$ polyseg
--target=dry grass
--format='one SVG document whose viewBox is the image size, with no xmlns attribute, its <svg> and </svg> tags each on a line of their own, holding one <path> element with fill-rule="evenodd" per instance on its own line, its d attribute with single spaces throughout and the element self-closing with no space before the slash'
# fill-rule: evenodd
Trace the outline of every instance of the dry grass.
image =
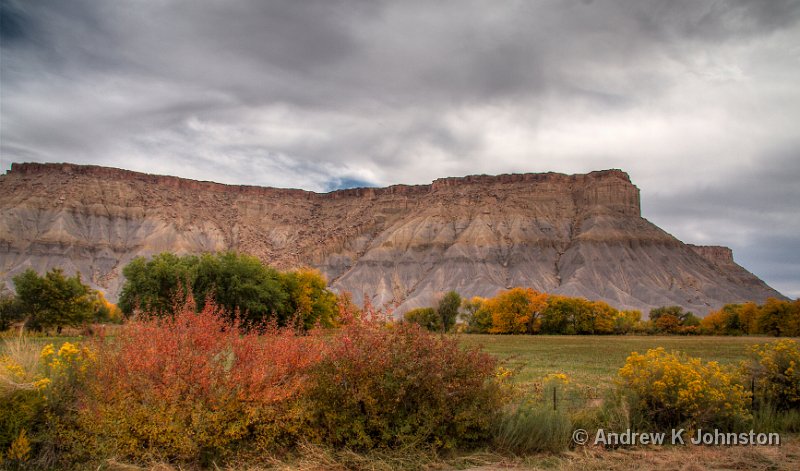
<svg viewBox="0 0 800 471">
<path fill-rule="evenodd" d="M 607 450 L 597 447 L 586 447 L 558 454 L 547 453 L 520 457 L 511 457 L 487 452 L 444 457 L 435 454 L 409 450 L 383 453 L 360 454 L 345 450 L 339 451 L 308 445 L 301 446 L 296 456 L 286 459 L 266 459 L 260 465 L 234 464 L 216 469 L 228 471 L 260 471 L 275 470 L 280 471 L 297 470 L 301 471 L 330 470 L 334 471 L 355 470 L 361 471 L 420 470 L 459 470 L 482 471 L 515 470 L 594 471 L 621 471 L 630 469 L 660 471 L 745 470 L 793 471 L 800 468 L 800 436 L 784 437 L 784 444 L 779 447 L 699 447 L 695 446 L 675 447 L 670 446 Z M 113 461 L 108 461 L 96 469 L 120 471 L 171 471 L 188 470 L 161 463 L 146 467 L 137 467 Z"/>
<path fill-rule="evenodd" d="M 404 450 L 376 451 L 363 454 L 347 450 L 339 450 L 308 444 L 300 444 L 295 453 L 287 457 L 259 457 L 258 463 L 253 463 L 253 458 L 247 458 L 239 463 L 234 461 L 224 466 L 212 466 L 206 469 L 216 469 L 222 471 L 313 471 L 320 470 L 343 471 L 350 470 L 369 471 L 418 470 L 437 470 L 488 469 L 508 459 L 498 454 L 483 452 L 442 456 L 431 450 L 409 449 Z M 120 471 L 192 471 L 196 468 L 174 467 L 164 463 L 155 463 L 149 466 L 136 466 L 114 460 L 107 460 L 97 466 L 98 462 L 88 469 Z"/>
<path fill-rule="evenodd" d="M 34 383 L 38 369 L 41 346 L 38 342 L 32 342 L 27 336 L 19 335 L 14 337 L 3 339 L 0 345 L 0 397 L 16 390 L 24 389 L 31 390 L 35 388 Z M 17 373 L 23 372 L 22 377 Z"/>
</svg>

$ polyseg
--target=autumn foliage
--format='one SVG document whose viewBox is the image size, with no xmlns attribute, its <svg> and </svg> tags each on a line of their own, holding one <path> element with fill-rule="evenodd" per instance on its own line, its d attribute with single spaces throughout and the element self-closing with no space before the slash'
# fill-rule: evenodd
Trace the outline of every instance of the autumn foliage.
<svg viewBox="0 0 800 471">
<path fill-rule="evenodd" d="M 751 302 L 742 304 L 729 304 L 718 310 L 712 312 L 700 322 L 700 329 L 702 333 L 716 335 L 736 335 L 759 334 L 778 336 L 800 336 L 800 300 L 790 301 L 769 298 L 762 306 Z"/>
<path fill-rule="evenodd" d="M 492 313 L 492 326 L 488 331 L 492 333 L 526 333 L 531 334 L 538 333 L 541 327 L 541 313 L 547 305 L 547 295 L 536 291 L 530 288 L 514 288 L 503 292 L 486 301 L 486 308 Z"/>
<path fill-rule="evenodd" d="M 779 410 L 785 411 L 791 409 L 800 410 L 800 343 L 794 340 L 783 339 L 776 342 L 752 346 L 750 350 L 752 359 L 747 368 L 747 372 L 752 379 L 755 392 L 761 401 Z"/>
<path fill-rule="evenodd" d="M 235 323 L 229 323 L 219 307 L 210 302 L 197 314 L 189 303 L 170 318 L 151 318 L 126 324 L 118 339 L 97 344 L 98 358 L 93 378 L 89 381 L 78 425 L 106 452 L 138 460 L 150 458 L 189 461 L 205 461 L 223 456 L 243 443 L 269 449 L 290 443 L 299 427 L 296 400 L 307 385 L 309 370 L 321 359 L 324 350 L 320 339 L 315 335 L 298 336 L 292 328 L 265 327 L 261 335 L 251 331 L 242 334 Z"/>
<path fill-rule="evenodd" d="M 254 458 L 284 453 L 302 441 L 361 449 L 392 448 L 414 444 L 437 448 L 473 446 L 487 440 L 492 420 L 504 399 L 500 384 L 495 380 L 495 359 L 477 350 L 462 350 L 455 339 L 434 335 L 414 325 L 396 325 L 368 305 L 359 311 L 343 297 L 338 315 L 346 325 L 334 332 L 272 325 L 243 329 L 212 301 L 198 311 L 190 300 L 169 317 L 146 316 L 126 323 L 115 338 L 97 339 L 88 347 L 93 361 L 88 362 L 72 410 L 58 426 L 64 433 L 55 438 L 64 444 L 60 453 L 71 462 L 89 461 L 96 456 L 114 456 L 130 462 L 160 461 L 209 465 L 235 457 Z"/>
<path fill-rule="evenodd" d="M 474 297 L 462 303 L 462 317 L 466 322 L 468 331 L 474 333 L 515 334 L 577 334 L 581 335 L 600 334 L 625 334 L 641 327 L 641 313 L 637 311 L 618 311 L 603 301 L 590 301 L 585 299 L 541 293 L 529 288 L 514 288 L 499 293 L 491 298 Z"/>
<path fill-rule="evenodd" d="M 455 338 L 433 335 L 417 324 L 406 323 L 384 326 L 378 323 L 368 322 L 345 327 L 332 342 L 328 354 L 315 368 L 313 384 L 308 394 L 313 425 L 312 436 L 318 442 L 357 449 L 388 447 L 420 446 L 442 448 L 473 446 L 488 439 L 492 422 L 504 399 L 500 384 L 495 379 L 496 359 L 476 349 L 462 350 Z"/>
<path fill-rule="evenodd" d="M 664 427 L 719 427 L 728 430 L 751 419 L 749 391 L 745 390 L 742 379 L 733 368 L 720 366 L 717 362 L 708 362 L 659 348 L 649 350 L 644 356 L 633 351 L 619 371 L 619 375 L 626 390 L 634 395 L 634 409 L 654 425 Z"/>
</svg>

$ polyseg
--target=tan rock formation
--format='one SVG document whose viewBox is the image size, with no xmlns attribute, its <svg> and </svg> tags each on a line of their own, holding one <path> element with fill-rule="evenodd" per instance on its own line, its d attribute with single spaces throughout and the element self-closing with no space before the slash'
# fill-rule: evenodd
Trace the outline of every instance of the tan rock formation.
<svg viewBox="0 0 800 471">
<path fill-rule="evenodd" d="M 598 171 L 583 175 L 539 174 L 485 175 L 438 179 L 430 185 L 397 185 L 384 188 L 358 188 L 321 194 L 300 190 L 227 185 L 99 167 L 68 164 L 13 164 L 10 172 L 0 177 L 0 279 L 6 280 L 29 266 L 41 271 L 57 266 L 78 272 L 114 300 L 121 286 L 121 268 L 134 257 L 162 252 L 193 253 L 231 249 L 248 252 L 281 269 L 310 265 L 323 270 L 334 289 L 352 291 L 358 300 L 365 292 L 378 303 L 397 303 L 401 310 L 431 304 L 438 292 L 454 289 L 467 296 L 488 296 L 511 286 L 529 286 L 542 291 L 605 300 L 616 307 L 644 309 L 673 303 L 702 314 L 723 304 L 780 295 L 734 262 L 728 249 L 688 246 L 639 216 L 639 191 L 622 170 Z"/>
</svg>

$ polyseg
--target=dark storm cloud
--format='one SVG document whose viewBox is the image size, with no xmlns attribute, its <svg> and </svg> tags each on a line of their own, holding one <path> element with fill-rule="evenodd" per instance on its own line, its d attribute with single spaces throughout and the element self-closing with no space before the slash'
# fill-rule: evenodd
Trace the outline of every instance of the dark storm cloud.
<svg viewBox="0 0 800 471">
<path fill-rule="evenodd" d="M 444 1 L 440 2 L 200 0 L 128 1 L 64 0 L 0 2 L 0 82 L 0 156 L 5 170 L 15 161 L 73 161 L 217 181 L 328 190 L 341 187 L 425 182 L 447 175 L 533 171 L 583 172 L 612 166 L 626 169 L 642 190 L 644 215 L 688 242 L 732 244 L 740 261 L 796 297 L 800 292 L 800 265 L 782 254 L 796 246 L 800 229 L 794 180 L 800 175 L 796 124 L 800 119 L 800 92 L 794 84 L 800 74 L 800 1 L 712 0 L 641 1 L 637 0 Z"/>
<path fill-rule="evenodd" d="M 28 20 L 23 11 L 14 3 L 3 1 L 0 5 L 0 40 L 7 42 L 12 42 L 24 39 L 26 35 L 28 27 Z"/>
</svg>

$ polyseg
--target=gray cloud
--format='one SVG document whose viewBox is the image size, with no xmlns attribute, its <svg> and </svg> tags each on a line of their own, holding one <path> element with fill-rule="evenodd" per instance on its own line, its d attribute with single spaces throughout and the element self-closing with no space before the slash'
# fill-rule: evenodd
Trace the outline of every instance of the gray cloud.
<svg viewBox="0 0 800 471">
<path fill-rule="evenodd" d="M 178 0 L 155 2 L 81 0 L 0 2 L 0 119 L 0 168 L 16 161 L 72 161 L 227 182 L 303 188 L 324 191 L 344 186 L 427 182 L 438 176 L 533 171 L 582 172 L 615 166 L 627 170 L 642 191 L 644 215 L 687 242 L 732 245 L 737 260 L 789 295 L 800 296 L 800 262 L 796 258 L 800 229 L 795 182 L 800 175 L 796 122 L 800 119 L 800 3 L 796 0 L 621 1 L 595 0 L 392 2 L 329 0 L 306 1 Z"/>
</svg>

